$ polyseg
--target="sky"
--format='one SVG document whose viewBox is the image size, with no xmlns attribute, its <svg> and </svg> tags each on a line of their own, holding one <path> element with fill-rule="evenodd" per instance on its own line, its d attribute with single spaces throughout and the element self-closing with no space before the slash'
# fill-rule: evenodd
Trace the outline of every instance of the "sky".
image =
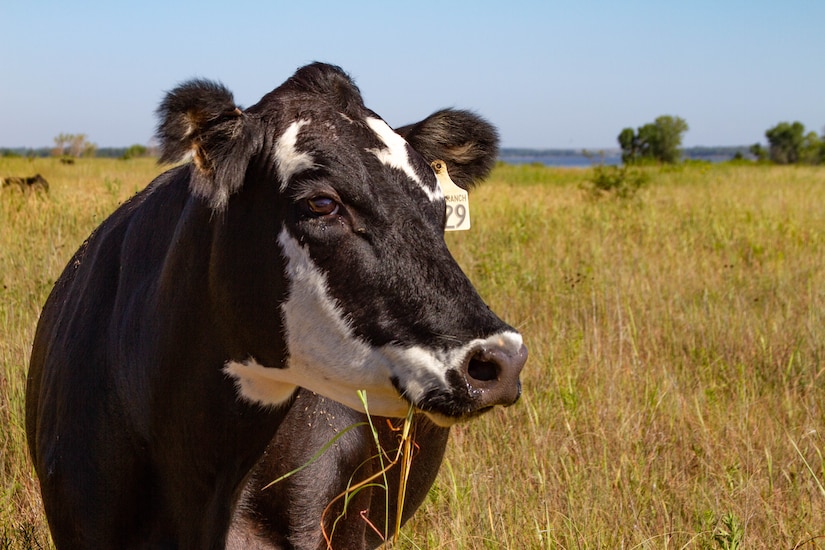
<svg viewBox="0 0 825 550">
<path fill-rule="evenodd" d="M 689 127 L 682 140 L 685 146 L 726 146 L 765 143 L 765 130 L 783 121 L 798 121 L 822 136 L 825 120 L 825 0 L 564 1 L 537 0 L 298 1 L 97 1 L 0 0 L 3 44 L 0 54 L 0 147 L 50 147 L 60 133 L 84 134 L 101 148 L 150 143 L 156 126 L 155 109 L 167 91 L 193 76 L 217 80 L 228 86 L 240 106 L 250 106 L 308 62 L 323 61 L 342 66 L 357 82 L 367 105 L 394 127 L 414 122 L 443 107 L 466 108 L 481 114 L 499 128 L 503 147 L 590 149 L 616 148 L 616 136 L 626 127 L 637 128 L 663 114 L 685 118 Z"/>
</svg>

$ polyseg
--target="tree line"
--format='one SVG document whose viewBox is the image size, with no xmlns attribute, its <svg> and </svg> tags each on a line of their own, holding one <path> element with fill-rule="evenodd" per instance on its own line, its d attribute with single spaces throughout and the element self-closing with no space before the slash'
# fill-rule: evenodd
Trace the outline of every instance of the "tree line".
<svg viewBox="0 0 825 550">
<path fill-rule="evenodd" d="M 622 160 L 624 164 L 663 163 L 677 163 L 681 158 L 682 135 L 690 128 L 685 120 L 677 116 L 663 115 L 635 130 L 629 127 L 622 130 L 617 138 L 622 152 Z M 825 128 L 821 137 L 814 132 L 806 132 L 803 124 L 797 121 L 792 123 L 782 122 L 764 132 L 768 143 L 767 149 L 760 142 L 750 146 L 749 151 L 757 161 L 768 162 L 779 164 L 825 164 Z"/>
<path fill-rule="evenodd" d="M 128 147 L 99 147 L 93 143 L 89 142 L 85 134 L 61 134 L 54 138 L 55 147 L 29 148 L 22 147 L 14 148 L 0 148 L 0 157 L 21 157 L 40 158 L 53 156 L 63 159 L 92 158 L 119 158 L 124 159 L 159 156 L 155 146 L 147 146 L 139 144 L 135 144 Z"/>
</svg>

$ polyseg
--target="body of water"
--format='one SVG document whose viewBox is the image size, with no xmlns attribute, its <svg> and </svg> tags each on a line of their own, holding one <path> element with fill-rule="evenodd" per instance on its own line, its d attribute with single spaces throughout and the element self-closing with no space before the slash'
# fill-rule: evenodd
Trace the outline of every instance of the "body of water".
<svg viewBox="0 0 825 550">
<path fill-rule="evenodd" d="M 621 164 L 621 156 L 618 154 L 605 154 L 604 156 L 594 155 L 587 156 L 577 151 L 569 151 L 551 152 L 537 151 L 534 153 L 527 151 L 509 151 L 506 149 L 502 149 L 499 155 L 499 160 L 509 164 L 542 164 L 547 166 L 560 167 L 575 167 L 588 168 L 595 164 L 616 165 Z"/>
<path fill-rule="evenodd" d="M 530 164 L 534 163 L 557 167 L 576 167 L 587 168 L 600 163 L 607 165 L 621 165 L 621 154 L 619 150 L 609 150 L 602 153 L 594 152 L 586 155 L 579 150 L 547 150 L 511 149 L 503 148 L 499 154 L 499 160 L 509 164 Z M 712 163 L 730 161 L 738 151 L 748 158 L 752 158 L 746 147 L 718 147 L 714 148 L 702 147 L 685 148 L 682 155 L 683 159 L 704 161 Z"/>
</svg>

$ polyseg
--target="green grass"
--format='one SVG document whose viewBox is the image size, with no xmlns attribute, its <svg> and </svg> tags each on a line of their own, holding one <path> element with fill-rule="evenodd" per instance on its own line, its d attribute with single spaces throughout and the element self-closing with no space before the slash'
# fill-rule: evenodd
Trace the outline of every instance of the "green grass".
<svg viewBox="0 0 825 550">
<path fill-rule="evenodd" d="M 493 309 L 523 332 L 530 351 L 521 402 L 454 429 L 445 463 L 426 503 L 407 526 L 395 548 L 580 548 L 825 548 L 825 206 L 825 170 L 809 167 L 693 166 L 645 169 L 648 181 L 632 200 L 595 199 L 582 189 L 591 171 L 498 165 L 490 180 L 471 194 L 472 230 L 446 235 L 453 252 Z M 26 364 L 39 309 L 65 262 L 94 226 L 121 201 L 146 184 L 160 170 L 149 161 L 82 160 L 68 167 L 50 160 L 0 159 L 0 176 L 43 174 L 52 186 L 49 195 L 0 191 L 0 549 L 46 545 L 48 537 L 25 444 L 22 414 Z"/>
</svg>

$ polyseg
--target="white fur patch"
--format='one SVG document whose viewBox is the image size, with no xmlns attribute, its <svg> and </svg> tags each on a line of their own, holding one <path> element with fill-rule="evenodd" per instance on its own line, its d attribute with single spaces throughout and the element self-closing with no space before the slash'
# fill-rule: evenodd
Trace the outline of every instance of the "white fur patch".
<svg viewBox="0 0 825 550">
<path fill-rule="evenodd" d="M 446 376 L 448 369 L 460 369 L 468 354 L 490 345 L 504 346 L 516 353 L 521 348 L 522 340 L 520 334 L 508 332 L 472 341 L 462 347 L 446 351 L 429 349 L 421 346 L 406 347 L 390 344 L 379 347 L 372 346 L 357 336 L 335 299 L 329 295 L 325 273 L 314 264 L 308 251 L 284 228 L 277 238 L 287 262 L 286 271 L 290 286 L 288 298 L 281 307 L 289 355 L 286 368 L 274 368 L 259 364 L 251 357 L 242 362 L 227 362 L 223 371 L 235 381 L 238 394 L 243 399 L 266 406 L 277 405 L 288 399 L 297 386 L 301 386 L 360 411 L 364 408 L 356 392 L 365 389 L 370 413 L 390 417 L 405 417 L 410 403 L 418 403 L 428 393 L 434 390 L 449 392 Z M 434 419 L 441 425 L 447 425 L 453 420 L 435 414 Z M 395 378 L 405 394 L 402 398 L 391 381 Z"/>
<path fill-rule="evenodd" d="M 395 132 L 381 119 L 369 117 L 365 121 L 387 147 L 383 149 L 366 149 L 375 156 L 385 165 L 401 170 L 411 179 L 416 182 L 425 193 L 431 202 L 443 198 L 443 194 L 438 184 L 431 188 L 424 183 L 410 163 L 407 147 L 407 142 L 400 135 Z"/>
<path fill-rule="evenodd" d="M 276 142 L 275 151 L 276 164 L 280 181 L 280 192 L 285 191 L 290 178 L 299 172 L 313 168 L 315 164 L 311 156 L 307 153 L 298 151 L 296 146 L 297 142 L 297 138 L 301 128 L 311 121 L 304 119 L 292 122 L 286 130 Z"/>
<path fill-rule="evenodd" d="M 314 264 L 307 250 L 284 228 L 277 238 L 287 262 L 285 269 L 290 284 L 288 298 L 281 306 L 289 356 L 286 368 L 269 368 L 259 365 L 251 358 L 240 367 L 238 363 L 228 363 L 224 369 L 227 374 L 235 378 L 239 394 L 250 401 L 266 404 L 264 396 L 274 388 L 272 405 L 284 400 L 283 384 L 304 387 L 358 410 L 364 410 L 356 391 L 366 390 L 370 412 L 384 416 L 402 417 L 406 415 L 409 405 L 392 386 L 393 366 L 381 352 L 356 336 L 340 307 L 328 292 L 325 274 Z M 239 375 L 247 375 L 245 380 L 240 380 Z"/>
<path fill-rule="evenodd" d="M 277 405 L 287 400 L 297 388 L 295 385 L 275 380 L 267 376 L 267 369 L 253 360 L 247 360 L 242 362 L 229 361 L 225 364 L 224 373 L 234 379 L 237 393 L 249 401 L 264 406 L 272 406 Z"/>
</svg>

